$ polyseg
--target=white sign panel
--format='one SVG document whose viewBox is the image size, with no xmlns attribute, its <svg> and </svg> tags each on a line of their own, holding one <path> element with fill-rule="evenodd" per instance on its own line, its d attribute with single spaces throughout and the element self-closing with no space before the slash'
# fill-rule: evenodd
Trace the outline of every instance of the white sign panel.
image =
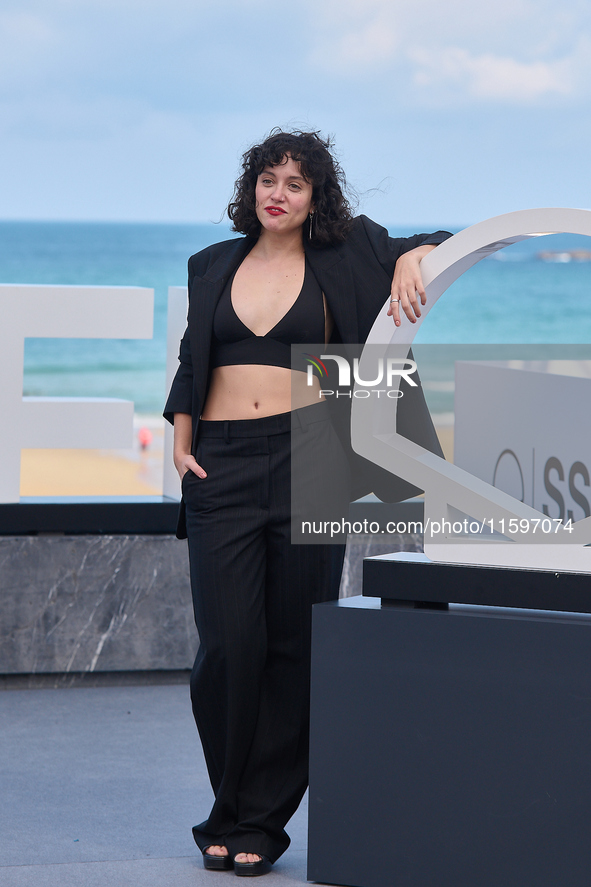
<svg viewBox="0 0 591 887">
<path fill-rule="evenodd" d="M 484 363 L 458 361 L 456 365 L 454 448 L 454 464 L 550 517 L 573 522 L 591 515 L 591 379 L 511 368 Z"/>
</svg>

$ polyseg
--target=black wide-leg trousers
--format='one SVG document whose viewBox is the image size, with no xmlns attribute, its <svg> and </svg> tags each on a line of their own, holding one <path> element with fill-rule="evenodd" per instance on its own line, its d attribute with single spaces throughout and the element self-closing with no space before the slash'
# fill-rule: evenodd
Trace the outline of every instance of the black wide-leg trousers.
<svg viewBox="0 0 591 887">
<path fill-rule="evenodd" d="M 231 856 L 244 851 L 264 855 L 275 861 L 290 844 L 284 826 L 296 810 L 308 784 L 308 754 L 311 609 L 314 603 L 337 598 L 344 551 L 344 545 L 290 544 L 291 444 L 311 443 L 316 457 L 312 474 L 343 488 L 343 502 L 348 502 L 348 471 L 346 460 L 329 419 L 325 402 L 288 413 L 253 420 L 201 421 L 196 459 L 208 474 L 203 480 L 188 471 L 183 479 L 194 609 L 200 644 L 191 677 L 192 704 L 216 801 L 207 820 L 192 830 L 201 850 L 214 843 L 227 846 Z"/>
</svg>

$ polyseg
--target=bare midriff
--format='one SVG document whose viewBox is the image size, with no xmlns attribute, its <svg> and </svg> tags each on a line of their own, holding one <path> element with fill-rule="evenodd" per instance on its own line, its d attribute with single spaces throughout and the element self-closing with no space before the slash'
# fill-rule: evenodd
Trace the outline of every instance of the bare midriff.
<svg viewBox="0 0 591 887">
<path fill-rule="evenodd" d="M 318 379 L 313 376 L 313 384 L 309 387 L 306 373 L 282 367 L 263 365 L 233 365 L 213 368 L 208 393 L 201 418 L 205 420 L 229 420 L 258 418 L 288 412 L 324 400 Z"/>
</svg>

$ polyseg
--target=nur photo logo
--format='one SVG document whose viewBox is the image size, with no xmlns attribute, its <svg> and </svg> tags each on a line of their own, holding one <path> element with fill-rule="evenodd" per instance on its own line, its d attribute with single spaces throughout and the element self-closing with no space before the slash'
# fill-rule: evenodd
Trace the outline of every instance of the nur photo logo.
<svg viewBox="0 0 591 887">
<path fill-rule="evenodd" d="M 411 387 L 418 387 L 418 383 L 411 377 L 417 370 L 417 363 L 409 358 L 379 357 L 376 362 L 375 377 L 370 379 L 361 379 L 359 369 L 359 358 L 354 358 L 352 364 L 345 356 L 334 354 L 322 354 L 318 356 L 305 352 L 307 364 L 307 386 L 314 386 L 314 370 L 323 381 L 329 374 L 325 361 L 335 361 L 338 369 L 338 389 L 350 389 L 346 391 L 328 389 L 321 389 L 320 394 L 326 397 L 330 395 L 366 398 L 374 394 L 379 397 L 383 394 L 387 397 L 397 399 L 403 396 L 403 391 L 398 387 L 403 378 Z M 359 386 L 352 391 L 353 385 Z"/>
</svg>

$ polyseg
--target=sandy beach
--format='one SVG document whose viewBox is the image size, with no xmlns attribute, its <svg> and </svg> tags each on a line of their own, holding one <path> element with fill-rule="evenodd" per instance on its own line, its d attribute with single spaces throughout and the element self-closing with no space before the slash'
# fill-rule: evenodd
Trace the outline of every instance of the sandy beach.
<svg viewBox="0 0 591 887">
<path fill-rule="evenodd" d="M 159 417 L 135 416 L 134 421 L 134 447 L 129 450 L 63 449 L 24 449 L 21 453 L 21 468 L 20 497 L 43 496 L 89 496 L 162 495 L 163 446 L 164 440 L 163 420 Z M 151 432 L 152 440 L 143 450 L 139 441 L 139 431 L 146 428 Z"/>
</svg>

